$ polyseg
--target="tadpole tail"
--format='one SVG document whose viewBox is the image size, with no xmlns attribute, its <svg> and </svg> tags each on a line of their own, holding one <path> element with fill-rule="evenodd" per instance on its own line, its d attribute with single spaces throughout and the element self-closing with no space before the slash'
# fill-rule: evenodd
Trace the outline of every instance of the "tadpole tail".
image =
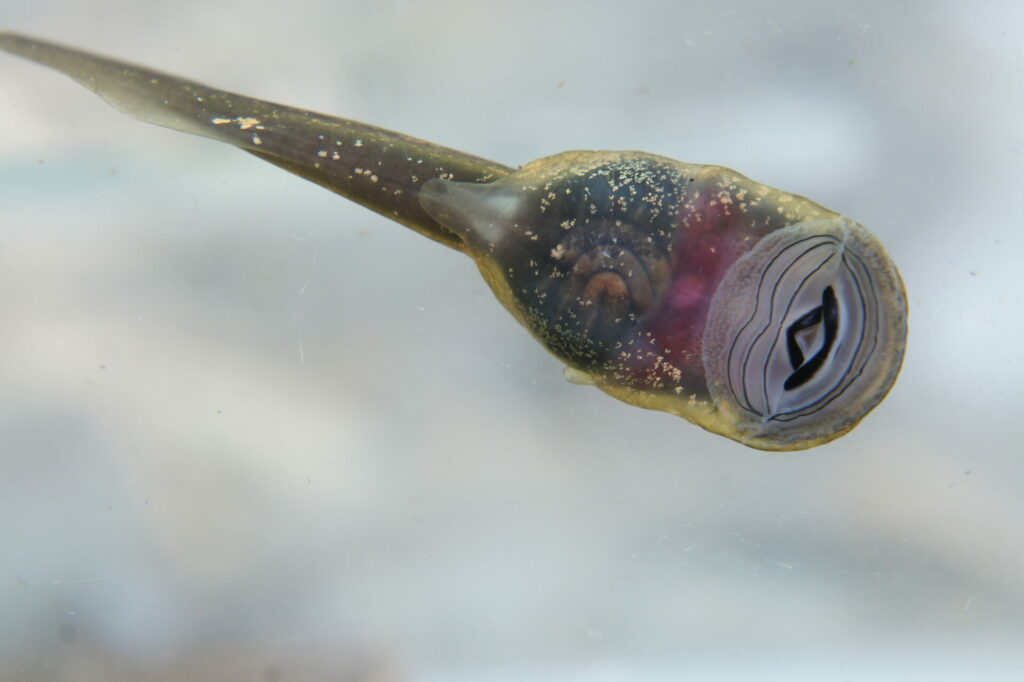
<svg viewBox="0 0 1024 682">
<path fill-rule="evenodd" d="M 235 94 L 139 66 L 14 33 L 0 31 L 0 48 L 63 72 L 121 111 L 137 119 L 231 144 L 327 188 L 452 248 L 463 249 L 461 239 L 427 214 L 418 201 L 421 184 L 435 177 L 468 182 L 489 182 L 513 171 L 501 164 L 373 126 Z"/>
</svg>

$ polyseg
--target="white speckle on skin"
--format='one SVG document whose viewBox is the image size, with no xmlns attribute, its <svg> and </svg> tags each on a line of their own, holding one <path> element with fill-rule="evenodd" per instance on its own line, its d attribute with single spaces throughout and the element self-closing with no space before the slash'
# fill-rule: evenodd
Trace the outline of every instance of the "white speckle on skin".
<svg viewBox="0 0 1024 682">
<path fill-rule="evenodd" d="M 360 147 L 363 146 L 363 143 L 361 139 L 357 139 L 354 144 L 355 144 L 356 147 Z"/>
<path fill-rule="evenodd" d="M 328 154 L 326 150 L 321 150 L 317 152 L 317 156 L 321 157 L 322 158 L 326 158 Z"/>
<path fill-rule="evenodd" d="M 216 125 L 221 125 L 226 124 L 231 122 L 231 119 L 219 117 L 214 117 L 216 118 L 211 119 L 211 122 Z"/>
<path fill-rule="evenodd" d="M 252 138 L 253 143 L 257 145 L 261 145 L 262 141 L 258 135 L 254 134 Z"/>
<path fill-rule="evenodd" d="M 241 130 L 247 130 L 252 127 L 260 124 L 262 122 L 260 120 L 252 117 L 238 117 L 234 119 L 239 126 Z"/>
</svg>

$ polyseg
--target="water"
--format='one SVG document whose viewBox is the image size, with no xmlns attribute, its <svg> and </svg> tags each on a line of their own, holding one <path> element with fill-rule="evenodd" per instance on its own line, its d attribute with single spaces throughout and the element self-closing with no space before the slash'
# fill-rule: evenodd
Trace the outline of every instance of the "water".
<svg viewBox="0 0 1024 682">
<path fill-rule="evenodd" d="M 562 379 L 560 367 L 496 303 L 467 259 L 235 150 L 126 119 L 64 77 L 12 58 L 1 57 L 0 143 L 0 680 L 229 679 L 304 680 L 1020 679 L 1024 665 L 1024 516 L 1020 344 L 1022 132 L 1021 10 L 1007 2 L 965 7 L 957 3 L 597 4 L 354 3 L 142 6 L 39 2 L 28 8 L 0 0 L 11 28 L 106 52 L 244 93 L 364 120 L 513 164 L 570 148 L 642 149 L 689 161 L 722 164 L 850 215 L 879 236 L 903 271 L 911 306 L 911 334 L 904 371 L 891 396 L 849 436 L 810 452 L 779 455 L 751 451 L 664 414 L 643 412 Z"/>
</svg>

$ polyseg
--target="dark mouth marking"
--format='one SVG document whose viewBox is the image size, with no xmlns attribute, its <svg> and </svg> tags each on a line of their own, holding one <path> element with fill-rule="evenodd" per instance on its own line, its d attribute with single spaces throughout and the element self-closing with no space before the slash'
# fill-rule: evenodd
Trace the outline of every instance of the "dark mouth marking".
<svg viewBox="0 0 1024 682">
<path fill-rule="evenodd" d="M 745 331 L 753 324 L 763 303 L 761 293 L 766 285 L 765 280 L 772 266 L 792 250 L 814 240 L 816 241 L 791 260 L 774 282 L 770 298 L 774 299 L 782 278 L 806 256 L 831 242 L 839 243 L 834 237 L 819 234 L 805 237 L 786 247 L 772 258 L 760 275 L 754 309 L 745 323 L 734 337 L 731 344 L 726 366 L 733 366 L 733 356 L 737 349 L 737 344 Z M 741 379 L 742 398 L 738 393 L 730 372 L 728 379 L 730 391 L 743 408 L 759 416 L 763 416 L 762 412 L 753 406 L 749 392 L 750 388 L 745 379 Z M 771 328 L 774 313 L 770 306 L 768 320 L 748 346 L 752 346 Z M 741 372 L 745 377 L 748 364 L 751 360 L 751 351 L 748 347 L 743 357 Z M 803 283 L 829 260 L 827 256 L 811 273 L 804 277 Z M 764 403 L 768 404 L 767 395 Z M 825 240 L 820 243 L 815 240 Z M 766 384 L 764 390 L 768 390 Z"/>
<path fill-rule="evenodd" d="M 803 385 L 812 378 L 823 365 L 837 337 L 838 325 L 838 305 L 832 286 L 824 288 L 822 296 L 822 304 L 804 315 L 789 326 L 786 333 L 788 354 L 791 366 L 795 370 L 784 382 L 783 388 L 788 391 Z M 824 340 L 821 347 L 810 359 L 805 362 L 803 353 L 795 337 L 801 332 L 818 324 L 823 324 Z"/>
</svg>

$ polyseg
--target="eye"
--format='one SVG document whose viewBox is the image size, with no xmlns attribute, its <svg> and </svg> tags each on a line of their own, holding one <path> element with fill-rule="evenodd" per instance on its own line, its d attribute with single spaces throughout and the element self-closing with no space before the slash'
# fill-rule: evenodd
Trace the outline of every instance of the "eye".
<svg viewBox="0 0 1024 682">
<path fill-rule="evenodd" d="M 712 398 L 731 411 L 752 437 L 788 444 L 810 438 L 822 438 L 830 431 L 842 432 L 851 427 L 885 395 L 898 370 L 905 330 L 905 306 L 898 278 L 874 240 L 860 228 L 845 221 L 820 221 L 785 228 L 765 238 L 729 270 L 713 300 L 705 341 L 705 362 Z"/>
</svg>

